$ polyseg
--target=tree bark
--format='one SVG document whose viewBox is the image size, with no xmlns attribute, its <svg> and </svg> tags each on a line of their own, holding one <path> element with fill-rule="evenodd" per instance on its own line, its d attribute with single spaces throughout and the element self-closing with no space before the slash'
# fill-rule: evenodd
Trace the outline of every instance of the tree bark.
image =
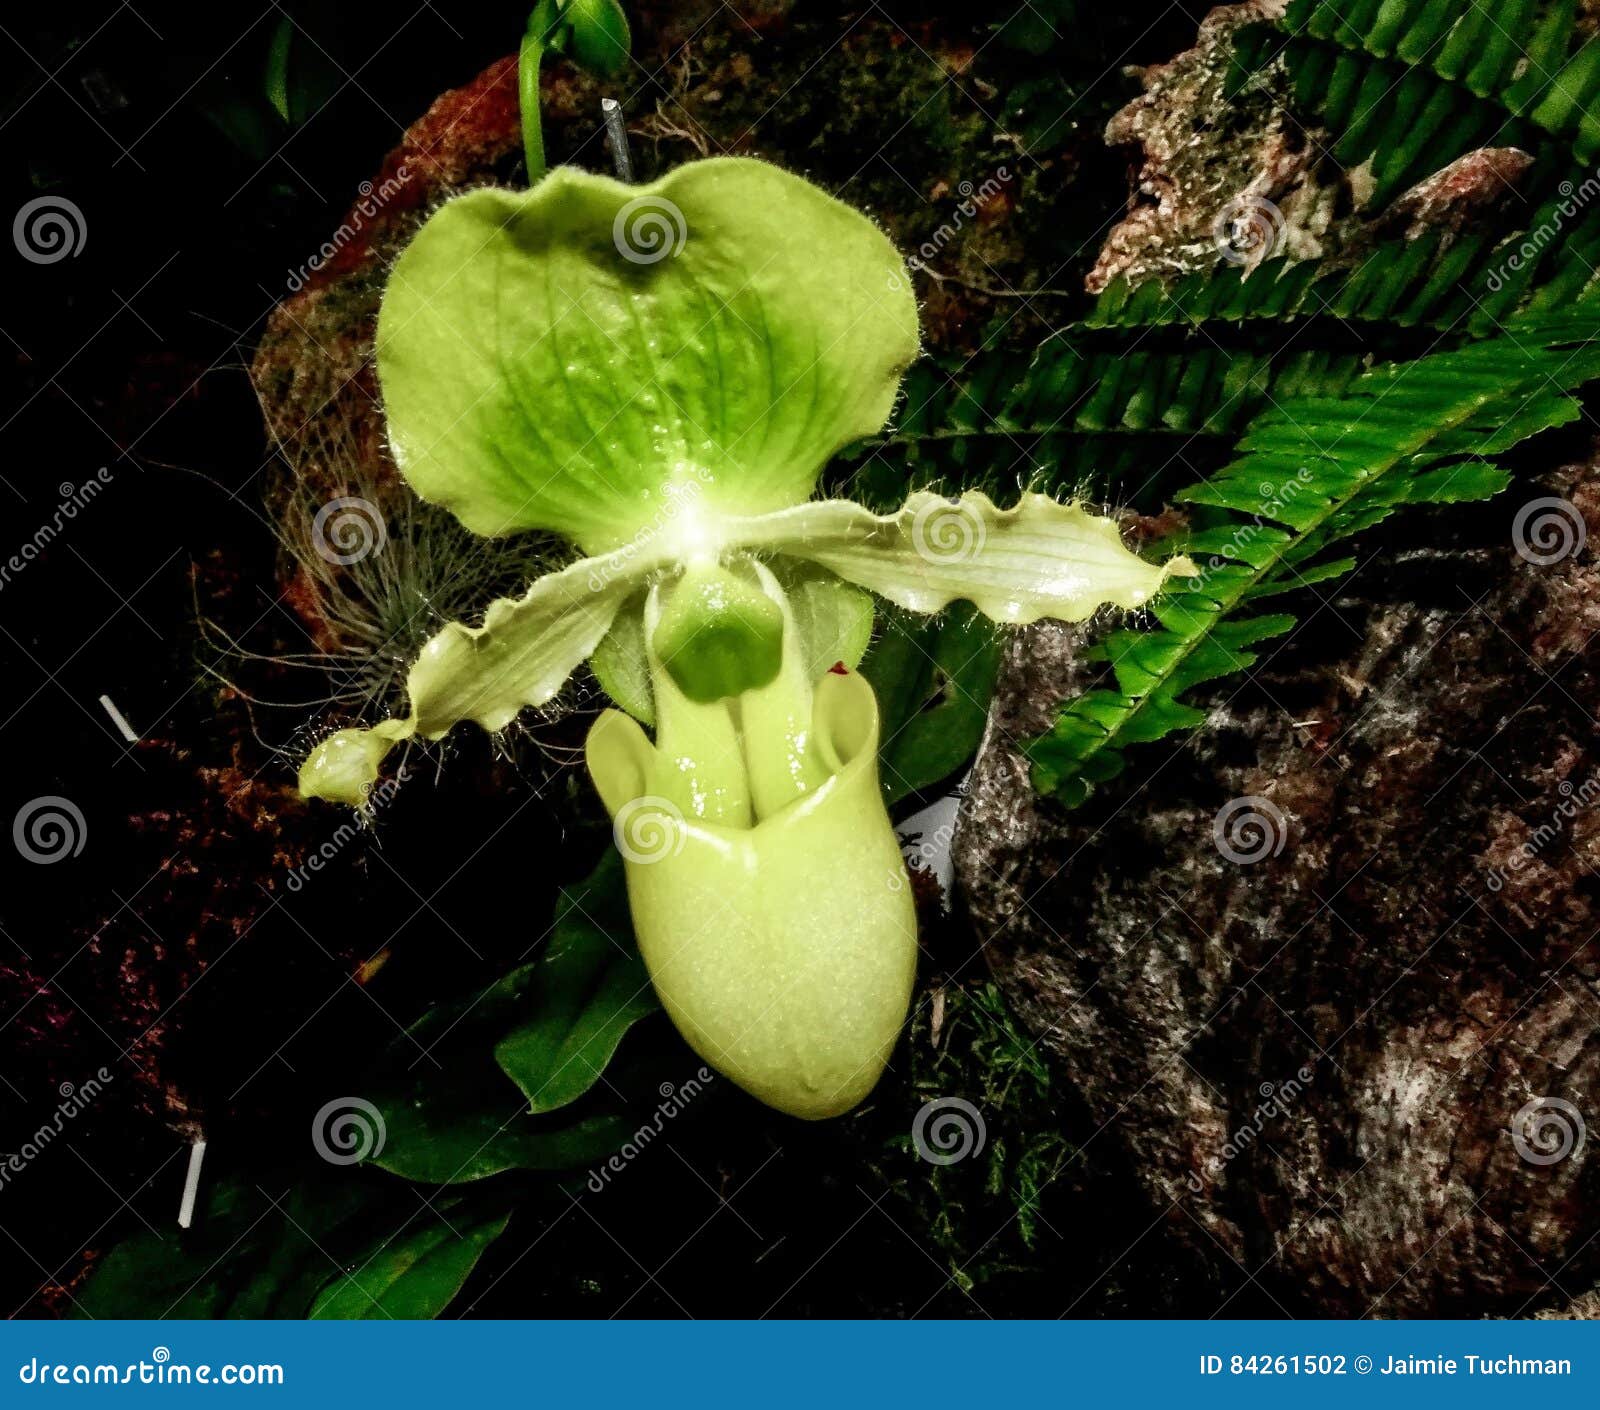
<svg viewBox="0 0 1600 1410">
<path fill-rule="evenodd" d="M 1048 727 L 1056 703 L 1091 679 L 1071 629 L 1046 625 L 1020 634 L 1010 649 L 954 853 L 958 882 L 997 980 L 1082 1093 L 1096 1126 L 1087 1158 L 1126 1160 L 1176 1244 L 1294 1315 L 1515 1315 L 1570 1304 L 1594 1284 L 1600 1254 L 1593 1162 L 1583 1128 L 1598 1108 L 1600 772 L 1596 733 L 1600 569 L 1585 548 L 1540 565 L 1515 550 L 1511 523 L 1519 507 L 1546 494 L 1566 501 L 1555 549 L 1600 528 L 1600 494 L 1593 461 L 1523 483 L 1489 506 L 1397 522 L 1390 543 L 1366 543 L 1357 575 L 1320 598 L 1302 593 L 1299 628 L 1249 679 L 1219 682 L 1207 726 L 1180 744 L 1130 750 L 1128 772 L 1071 813 L 1035 794 L 1019 744 Z"/>
</svg>

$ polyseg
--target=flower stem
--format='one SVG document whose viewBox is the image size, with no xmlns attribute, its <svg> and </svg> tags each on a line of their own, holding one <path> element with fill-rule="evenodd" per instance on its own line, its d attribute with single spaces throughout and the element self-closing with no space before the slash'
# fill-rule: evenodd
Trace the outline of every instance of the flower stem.
<svg viewBox="0 0 1600 1410">
<path fill-rule="evenodd" d="M 538 183 L 545 173 L 546 167 L 540 112 L 540 68 L 544 50 L 544 27 L 535 28 L 541 21 L 541 11 L 545 8 L 542 4 L 536 9 L 519 47 L 519 97 L 522 133 L 529 186 Z"/>
</svg>

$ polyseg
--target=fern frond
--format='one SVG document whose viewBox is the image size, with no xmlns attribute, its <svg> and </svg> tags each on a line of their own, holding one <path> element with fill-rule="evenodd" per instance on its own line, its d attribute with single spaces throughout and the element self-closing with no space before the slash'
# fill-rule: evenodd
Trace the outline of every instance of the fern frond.
<svg viewBox="0 0 1600 1410">
<path fill-rule="evenodd" d="M 1141 486 L 1155 475 L 1167 491 L 1193 478 L 1199 468 L 1217 463 L 1215 455 L 1197 457 L 1186 441 L 1167 433 L 1011 433 L 991 429 L 971 432 L 940 431 L 929 437 L 861 443 L 838 456 L 827 481 L 827 493 L 857 500 L 884 513 L 901 506 L 912 488 L 954 496 L 968 489 L 982 489 L 998 502 L 1012 502 L 1024 489 L 1075 497 L 1126 497 L 1127 486 Z"/>
<path fill-rule="evenodd" d="M 1351 559 L 1331 556 L 1333 546 L 1409 505 L 1486 498 L 1506 486 L 1508 475 L 1483 457 L 1500 453 L 1535 432 L 1573 420 L 1581 411 L 1571 391 L 1600 373 L 1600 350 L 1581 316 L 1555 324 L 1522 325 L 1502 337 L 1407 362 L 1376 367 L 1353 382 L 1341 397 L 1295 397 L 1258 414 L 1238 444 L 1239 458 L 1177 498 L 1216 513 L 1215 520 L 1165 547 L 1186 551 L 1204 566 L 1199 577 L 1177 581 L 1152 607 L 1158 628 L 1112 632 L 1094 654 L 1110 663 L 1116 689 L 1093 689 L 1066 704 L 1051 732 L 1028 745 L 1036 786 L 1073 807 L 1123 770 L 1125 749 L 1204 722 L 1204 712 L 1183 698 L 1197 686 L 1253 665 L 1256 646 L 1289 630 L 1295 621 L 1288 613 L 1248 614 L 1253 603 L 1348 571 Z"/>
<path fill-rule="evenodd" d="M 1579 25 L 1577 0 L 1475 0 L 1464 6 L 1442 4 L 1437 0 L 1354 0 L 1293 0 L 1282 19 L 1285 30 L 1422 68 L 1480 98 L 1490 98 L 1510 113 L 1570 142 L 1580 162 L 1600 152 L 1600 42 Z"/>
<path fill-rule="evenodd" d="M 1509 234 L 1489 230 L 1458 234 L 1441 231 L 1375 245 L 1357 265 L 1330 268 L 1320 261 L 1267 260 L 1248 274 L 1239 266 L 1191 273 L 1167 284 L 1154 279 L 1135 286 L 1117 279 L 1102 292 L 1083 324 L 1095 328 L 1172 325 L 1296 318 L 1322 318 L 1397 328 L 1429 327 L 1474 336 L 1492 335 L 1514 311 L 1559 311 L 1600 291 L 1600 199 L 1600 176 L 1572 171 L 1518 229 Z"/>
<path fill-rule="evenodd" d="M 1235 48 L 1232 82 L 1237 87 L 1265 66 L 1281 60 L 1291 80 L 1294 104 L 1304 113 L 1314 114 L 1333 135 L 1332 154 L 1348 169 L 1369 165 L 1372 187 L 1365 203 L 1371 209 L 1382 209 L 1397 193 L 1470 151 L 1485 146 L 1515 146 L 1533 150 L 1540 146 L 1540 131 L 1495 100 L 1483 98 L 1423 67 L 1375 56 L 1357 47 L 1343 48 L 1266 26 L 1253 26 L 1240 33 Z M 1434 11 L 1444 14 L 1470 7 L 1429 0 Z"/>
<path fill-rule="evenodd" d="M 1277 358 L 1236 348 L 1188 345 L 1178 350 L 1096 347 L 1089 339 L 1055 335 L 1030 355 L 984 353 L 958 365 L 919 364 L 907 381 L 903 415 L 881 443 L 908 442 L 989 433 L 1025 435 L 1059 431 L 1102 432 L 1111 430 L 1225 434 L 1240 428 L 1268 398 L 1288 386 L 1330 395 L 1342 390 L 1361 369 L 1358 354 L 1299 350 Z"/>
<path fill-rule="evenodd" d="M 1182 347 L 1121 350 L 1078 333 L 1054 336 L 1032 353 L 981 352 L 966 360 L 926 360 L 915 365 L 903 384 L 900 409 L 889 433 L 859 443 L 838 457 L 828 490 L 885 510 L 901 505 L 910 487 L 954 495 L 974 488 L 1008 502 L 1023 490 L 1107 500 L 1153 512 L 1180 486 L 1215 467 L 1233 436 L 1265 405 L 1291 395 L 1338 395 L 1371 361 L 1363 352 L 1307 348 L 1278 352 L 1186 342 Z"/>
<path fill-rule="evenodd" d="M 1032 487 L 1050 491 L 1110 490 L 1178 455 L 1183 437 L 1232 435 L 1274 398 L 1304 394 L 1336 395 L 1358 375 L 1367 361 L 1361 353 L 1313 348 L 1274 352 L 1189 343 L 1180 348 L 1116 349 L 1082 336 L 1056 335 L 1030 354 L 982 352 L 965 361 L 919 362 L 906 377 L 897 421 L 888 433 L 860 444 L 848 454 L 857 464 L 851 492 L 903 501 L 907 479 L 933 489 Z"/>
</svg>

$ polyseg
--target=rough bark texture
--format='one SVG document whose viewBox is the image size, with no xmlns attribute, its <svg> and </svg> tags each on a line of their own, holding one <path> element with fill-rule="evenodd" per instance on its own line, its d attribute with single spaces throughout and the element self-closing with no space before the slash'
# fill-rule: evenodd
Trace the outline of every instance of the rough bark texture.
<svg viewBox="0 0 1600 1410">
<path fill-rule="evenodd" d="M 1514 512 L 1541 492 L 1565 498 L 1600 532 L 1594 462 L 1561 470 L 1482 509 L 1403 524 L 1351 583 L 1303 611 L 1301 629 L 1245 683 L 1228 682 L 1211 697 L 1211 723 L 1181 747 L 1137 750 L 1128 774 L 1070 814 L 1034 794 L 1017 743 L 1047 726 L 1054 703 L 1090 678 L 1069 628 L 1030 628 L 1011 647 L 956 848 L 957 876 L 992 968 L 1009 998 L 1063 1061 L 1100 1127 L 1092 1142 L 1119 1148 L 1176 1242 L 1233 1277 L 1235 1263 L 1285 1311 L 1364 1316 L 1516 1314 L 1570 1303 L 1596 1280 L 1595 1163 L 1581 1136 L 1600 1096 L 1600 956 L 1593 943 L 1600 921 L 1600 752 L 1596 740 L 1600 570 L 1587 550 L 1541 567 L 1513 550 Z"/>
<path fill-rule="evenodd" d="M 1085 284 L 1096 293 L 1119 277 L 1135 283 L 1213 268 L 1220 253 L 1251 270 L 1267 258 L 1322 259 L 1327 269 L 1358 262 L 1378 239 L 1402 227 L 1408 239 L 1438 228 L 1458 229 L 1512 199 L 1533 159 L 1515 148 L 1489 148 L 1469 152 L 1376 212 L 1360 209 L 1372 190 L 1370 178 L 1363 170 L 1345 172 L 1330 154 L 1327 133 L 1296 118 L 1290 107 L 1291 82 L 1281 63 L 1268 66 L 1236 93 L 1227 90 L 1235 37 L 1240 28 L 1282 16 L 1285 0 L 1247 0 L 1213 9 L 1200 25 L 1195 46 L 1140 73 L 1144 92 L 1114 115 L 1105 128 L 1106 142 L 1138 150 L 1127 217 L 1111 231 Z"/>
<path fill-rule="evenodd" d="M 1252 265 L 1285 251 L 1297 259 L 1321 256 L 1342 177 L 1318 161 L 1318 145 L 1297 128 L 1286 112 L 1287 83 L 1277 69 L 1268 69 L 1251 89 L 1229 97 L 1225 91 L 1236 30 L 1282 14 L 1284 0 L 1247 0 L 1213 10 L 1202 22 L 1195 47 L 1140 73 L 1145 92 L 1114 115 L 1106 127 L 1106 142 L 1141 149 L 1127 217 L 1111 231 L 1086 282 L 1095 293 L 1120 276 L 1136 283 L 1212 267 L 1220 244 L 1234 242 L 1241 257 Z"/>
</svg>

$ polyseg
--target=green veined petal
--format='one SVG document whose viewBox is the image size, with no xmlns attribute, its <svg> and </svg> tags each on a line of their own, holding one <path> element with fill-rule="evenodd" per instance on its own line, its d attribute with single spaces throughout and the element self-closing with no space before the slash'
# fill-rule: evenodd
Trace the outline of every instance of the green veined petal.
<svg viewBox="0 0 1600 1410">
<path fill-rule="evenodd" d="M 630 596 L 644 575 L 660 566 L 659 559 L 624 551 L 596 559 L 586 559 L 538 579 L 520 599 L 496 599 L 479 628 L 451 622 L 428 642 L 408 675 L 411 715 L 386 721 L 368 730 L 341 730 L 317 746 L 300 771 L 301 794 L 359 806 L 377 777 L 385 756 L 401 741 L 414 735 L 437 740 L 460 720 L 471 720 L 490 731 L 505 728 L 522 708 L 547 703 L 604 637 L 624 600 Z"/>
<path fill-rule="evenodd" d="M 1152 565 L 1126 549 L 1114 521 L 1040 494 L 1025 494 L 1012 509 L 998 509 L 983 492 L 971 491 L 954 501 L 924 491 L 913 494 L 899 512 L 881 517 L 850 501 L 815 502 L 728 527 L 727 534 L 749 548 L 759 547 L 816 562 L 843 578 L 918 613 L 935 613 L 956 600 L 969 600 L 996 622 L 1021 625 L 1049 617 L 1076 623 L 1107 604 L 1131 610 L 1145 605 L 1171 574 L 1193 574 L 1193 565 L 1183 557 Z"/>
<path fill-rule="evenodd" d="M 395 264 L 379 314 L 377 360 L 397 464 L 421 497 L 449 506 L 473 532 L 492 536 L 535 527 L 559 532 L 592 553 L 658 530 L 689 497 L 714 515 L 763 513 L 805 500 L 828 456 L 846 443 L 881 429 L 918 342 L 916 305 L 900 255 L 872 221 L 799 177 L 753 159 L 720 158 L 686 164 L 651 185 L 629 186 L 600 175 L 559 167 L 528 192 L 481 188 L 456 198 L 433 214 Z"/>
</svg>

